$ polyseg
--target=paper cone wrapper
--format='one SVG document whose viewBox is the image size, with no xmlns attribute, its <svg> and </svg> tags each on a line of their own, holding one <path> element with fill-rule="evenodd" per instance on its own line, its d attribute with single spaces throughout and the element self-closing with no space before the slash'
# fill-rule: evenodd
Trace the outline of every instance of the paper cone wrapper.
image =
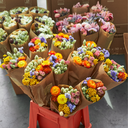
<svg viewBox="0 0 128 128">
<path fill-rule="evenodd" d="M 38 16 L 43 17 L 41 16 L 47 15 L 45 16 L 49 16 L 49 13 L 34 13 L 30 11 L 34 9 L 34 8 L 38 8 L 43 9 L 40 7 L 35 6 L 30 8 L 29 9 L 29 15 L 30 13 L 33 17 L 33 19 Z"/>
<path fill-rule="evenodd" d="M 29 52 L 30 56 L 30 60 L 33 60 L 37 54 L 38 56 L 46 59 L 48 56 L 48 46 L 47 49 L 45 51 L 41 52 L 33 52 L 29 51 L 30 53 Z"/>
<path fill-rule="evenodd" d="M 70 13 L 69 13 L 64 16 L 57 18 L 55 18 L 59 21 L 64 19 L 68 17 Z"/>
<path fill-rule="evenodd" d="M 32 30 L 30 27 L 30 38 L 33 39 L 34 37 L 38 37 Z"/>
<path fill-rule="evenodd" d="M 116 82 L 110 78 L 104 70 L 103 63 L 102 63 L 99 68 L 98 72 L 93 76 L 93 78 L 98 79 L 100 79 L 104 84 L 104 85 L 107 89 L 108 90 L 109 90 L 123 83 L 125 81 L 120 82 Z M 124 70 L 125 72 L 125 69 Z"/>
<path fill-rule="evenodd" d="M 45 39 L 47 40 L 48 48 L 48 52 L 50 50 L 52 42 L 52 38 Z"/>
<path fill-rule="evenodd" d="M 72 7 L 72 13 L 81 14 L 88 12 L 88 8 L 86 7 L 80 7 L 78 8 Z"/>
<path fill-rule="evenodd" d="M 3 55 L 6 54 L 8 53 L 6 52 L 11 52 L 11 48 L 8 42 L 8 36 L 5 41 L 1 42 L 0 43 L 0 58 L 3 59 Z"/>
<path fill-rule="evenodd" d="M 58 108 L 59 103 L 58 105 L 58 103 L 53 101 L 50 99 L 50 106 L 51 110 L 56 112 L 59 113 Z M 65 118 L 67 118 L 74 115 L 79 109 L 78 109 L 81 103 L 81 98 L 80 101 L 76 108 L 72 113 L 68 115 L 69 116 Z M 64 84 L 59 84 L 61 85 L 57 85 L 61 88 L 64 87 L 65 88 L 69 88 L 69 86 Z"/>
<path fill-rule="evenodd" d="M 10 43 L 11 48 L 12 52 L 15 47 L 17 48 L 17 49 L 21 47 L 23 47 L 24 54 L 25 52 L 29 57 L 29 50 L 28 43 L 30 42 L 30 38 L 28 38 L 28 39 L 25 43 L 21 45 L 17 45 L 13 44 Z M 20 29 L 15 30 L 17 31 L 21 30 L 22 31 L 26 31 L 26 30 L 22 28 Z M 10 39 L 10 34 L 9 37 Z"/>
<path fill-rule="evenodd" d="M 100 27 L 103 25 L 102 22 L 101 23 L 98 19 L 97 22 Z M 113 23 L 114 21 L 114 17 L 112 20 L 108 21 L 105 22 L 109 22 Z"/>
<path fill-rule="evenodd" d="M 68 60 L 67 59 L 69 55 L 74 49 L 74 47 L 70 49 L 66 49 L 62 50 L 57 47 L 54 46 L 52 42 L 52 45 L 51 50 L 56 52 L 57 53 L 61 53 L 62 55 L 64 60 Z"/>
<path fill-rule="evenodd" d="M 4 26 L 4 23 L 3 26 L 4 30 L 9 34 L 16 30 L 17 28 L 18 30 L 18 26 L 16 22 L 16 25 L 9 27 Z"/>
<path fill-rule="evenodd" d="M 0 28 L 3 28 L 3 26 L 4 25 L 0 24 Z"/>
<path fill-rule="evenodd" d="M 60 84 L 68 84 L 68 70 L 66 71 L 62 74 L 55 74 L 54 72 L 55 85 L 58 86 Z"/>
<path fill-rule="evenodd" d="M 20 25 L 22 24 L 18 23 L 19 28 L 23 28 L 27 30 L 29 33 L 30 29 L 30 28 L 32 24 L 33 20 L 31 22 L 25 25 Z M 21 14 L 17 16 L 23 15 L 28 17 L 32 17 L 33 18 L 31 14 Z"/>
<path fill-rule="evenodd" d="M 68 61 L 70 61 L 69 68 L 69 84 L 74 87 L 79 83 L 88 77 L 92 77 L 91 76 L 93 72 L 95 67 L 90 68 L 86 68 L 82 66 L 80 66 L 74 63 L 72 57 L 71 59 L 71 54 L 72 54 L 71 52 L 68 58 Z"/>
<path fill-rule="evenodd" d="M 81 36 L 81 43 L 82 45 L 84 40 L 89 41 L 94 41 L 96 43 L 98 39 L 99 35 L 99 33 L 97 32 L 93 34 L 88 35 L 86 36 L 81 33 L 83 32 L 80 32 Z"/>
<path fill-rule="evenodd" d="M 26 14 L 30 11 L 26 10 L 28 11 L 23 12 L 19 14 L 10 14 L 11 17 L 15 17 L 21 14 Z M 16 8 L 12 8 L 11 10 L 17 8 L 19 7 L 14 7 Z M 26 6 L 22 6 L 20 7 L 24 7 Z"/>
<path fill-rule="evenodd" d="M 80 96 L 81 102 L 82 103 L 78 106 L 78 110 L 84 109 L 85 107 L 91 104 L 93 104 L 93 102 L 87 100 L 83 94 L 82 90 L 81 86 L 82 88 L 82 85 L 83 81 L 79 83 L 75 88 L 79 91 L 80 91 L 81 96 L 80 94 L 81 98 Z M 92 79 L 96 82 L 100 82 L 102 80 Z M 104 95 L 103 95 L 100 100 L 102 99 Z"/>
<path fill-rule="evenodd" d="M 97 45 L 101 47 L 102 49 L 105 48 L 105 49 L 109 49 L 113 40 L 115 33 L 114 34 L 110 34 L 106 32 L 100 27 L 99 34 L 99 38 L 97 42 Z"/>
</svg>

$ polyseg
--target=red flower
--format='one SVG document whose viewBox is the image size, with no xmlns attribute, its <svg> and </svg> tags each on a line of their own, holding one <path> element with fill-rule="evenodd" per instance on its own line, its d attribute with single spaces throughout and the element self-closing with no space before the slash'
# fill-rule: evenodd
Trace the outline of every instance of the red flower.
<svg viewBox="0 0 128 128">
<path fill-rule="evenodd" d="M 96 88 L 101 87 L 105 86 L 104 85 L 103 82 L 97 82 L 96 84 Z"/>
<path fill-rule="evenodd" d="M 95 89 L 96 88 L 96 84 L 93 80 L 89 80 L 87 81 L 87 85 L 90 89 L 91 88 Z"/>
<path fill-rule="evenodd" d="M 33 52 L 37 50 L 33 47 L 30 47 L 29 50 Z"/>
<path fill-rule="evenodd" d="M 31 42 L 34 43 L 35 41 L 36 40 L 40 38 L 37 37 L 33 37 L 35 38 L 31 39 Z"/>
<path fill-rule="evenodd" d="M 57 53 L 54 51 L 50 51 L 48 54 L 49 56 L 54 55 Z"/>
<path fill-rule="evenodd" d="M 49 66 L 45 66 L 43 69 L 43 71 L 47 74 L 51 72 L 52 70 Z"/>
<path fill-rule="evenodd" d="M 52 96 L 51 100 L 52 98 L 52 101 L 57 102 L 57 97 L 59 96 Z"/>
<path fill-rule="evenodd" d="M 91 66 L 91 64 L 86 60 L 85 59 L 82 63 L 83 66 L 87 68 L 90 68 Z"/>
<path fill-rule="evenodd" d="M 35 49 L 38 50 L 40 46 L 38 45 L 34 46 Z"/>
</svg>

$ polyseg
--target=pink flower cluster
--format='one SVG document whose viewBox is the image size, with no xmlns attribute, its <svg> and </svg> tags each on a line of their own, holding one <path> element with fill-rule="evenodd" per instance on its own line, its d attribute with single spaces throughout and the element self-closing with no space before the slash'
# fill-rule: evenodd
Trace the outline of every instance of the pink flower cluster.
<svg viewBox="0 0 128 128">
<path fill-rule="evenodd" d="M 96 17 L 94 16 L 96 15 L 91 12 L 86 12 L 88 13 L 84 13 L 82 19 L 83 21 L 91 19 L 92 17 Z"/>
<path fill-rule="evenodd" d="M 72 7 L 77 8 L 83 7 L 88 8 L 89 6 L 89 4 L 87 4 L 81 5 L 79 1 L 77 4 Z"/>
<path fill-rule="evenodd" d="M 111 21 L 113 18 L 113 14 L 108 11 L 103 11 L 103 9 L 100 13 L 101 17 L 102 18 L 106 21 Z"/>
<path fill-rule="evenodd" d="M 80 100 L 80 92 L 78 91 L 74 93 L 72 91 L 71 96 L 71 103 L 76 104 L 74 105 L 78 105 L 78 104 Z"/>
<path fill-rule="evenodd" d="M 93 11 L 98 13 L 101 12 L 102 8 L 103 10 L 103 6 L 99 4 L 99 0 L 97 3 L 97 4 L 91 7 L 91 11 L 92 9 Z"/>
<path fill-rule="evenodd" d="M 11 70 L 13 66 L 13 68 L 18 68 L 18 67 L 17 63 L 8 62 L 10 63 L 6 64 L 3 64 L 2 66 L 4 69 Z"/>
</svg>

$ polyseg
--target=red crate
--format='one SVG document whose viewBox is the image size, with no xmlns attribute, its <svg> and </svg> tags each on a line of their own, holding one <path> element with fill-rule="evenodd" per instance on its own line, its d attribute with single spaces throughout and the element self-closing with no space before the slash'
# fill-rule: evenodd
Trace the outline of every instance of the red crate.
<svg viewBox="0 0 128 128">
<path fill-rule="evenodd" d="M 89 116 L 88 107 L 87 107 L 84 109 L 79 111 L 74 115 L 68 118 L 61 117 L 60 115 L 48 109 L 41 107 L 40 107 L 32 101 L 30 101 L 30 107 L 29 124 L 29 128 L 36 128 L 37 126 L 37 120 L 39 123 L 40 128 L 79 128 L 80 122 L 82 122 L 84 124 L 85 128 L 91 128 L 91 125 L 89 120 Z"/>
</svg>

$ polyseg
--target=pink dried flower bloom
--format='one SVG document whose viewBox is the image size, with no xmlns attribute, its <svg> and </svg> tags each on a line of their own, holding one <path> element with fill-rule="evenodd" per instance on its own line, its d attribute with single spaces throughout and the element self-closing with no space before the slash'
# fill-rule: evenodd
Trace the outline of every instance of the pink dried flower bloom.
<svg viewBox="0 0 128 128">
<path fill-rule="evenodd" d="M 34 71 L 34 75 L 37 76 L 39 75 L 39 72 L 38 71 Z"/>
<path fill-rule="evenodd" d="M 114 68 L 114 66 L 111 65 L 110 68 L 112 71 Z"/>
<path fill-rule="evenodd" d="M 60 16 L 59 12 L 58 14 L 57 12 L 55 15 L 55 18 L 59 18 Z"/>
<path fill-rule="evenodd" d="M 98 57 L 100 55 L 100 51 L 98 50 L 93 54 Z"/>
<path fill-rule="evenodd" d="M 45 76 L 45 72 L 41 71 L 39 71 L 39 73 L 41 76 Z"/>
<path fill-rule="evenodd" d="M 6 66 L 5 63 L 4 65 L 3 63 L 2 66 L 5 70 Z"/>
<path fill-rule="evenodd" d="M 43 77 L 39 75 L 38 77 L 37 75 L 37 78 L 40 82 L 43 78 Z"/>
<path fill-rule="evenodd" d="M 113 60 L 111 60 L 112 63 L 116 65 L 117 63 Z"/>
<path fill-rule="evenodd" d="M 76 97 L 75 102 L 75 103 L 73 104 L 78 105 L 79 101 L 80 101 L 78 97 L 77 99 Z"/>
<path fill-rule="evenodd" d="M 71 95 L 71 97 L 75 98 L 73 97 L 75 97 L 75 93 L 72 92 Z"/>
<path fill-rule="evenodd" d="M 74 103 L 75 101 L 75 99 L 73 98 L 71 98 L 71 102 Z"/>
<path fill-rule="evenodd" d="M 11 66 L 8 64 L 7 63 L 6 68 L 9 70 L 11 70 Z"/>
<path fill-rule="evenodd" d="M 76 96 L 80 96 L 80 92 L 78 91 L 76 92 L 75 93 Z"/>
</svg>

